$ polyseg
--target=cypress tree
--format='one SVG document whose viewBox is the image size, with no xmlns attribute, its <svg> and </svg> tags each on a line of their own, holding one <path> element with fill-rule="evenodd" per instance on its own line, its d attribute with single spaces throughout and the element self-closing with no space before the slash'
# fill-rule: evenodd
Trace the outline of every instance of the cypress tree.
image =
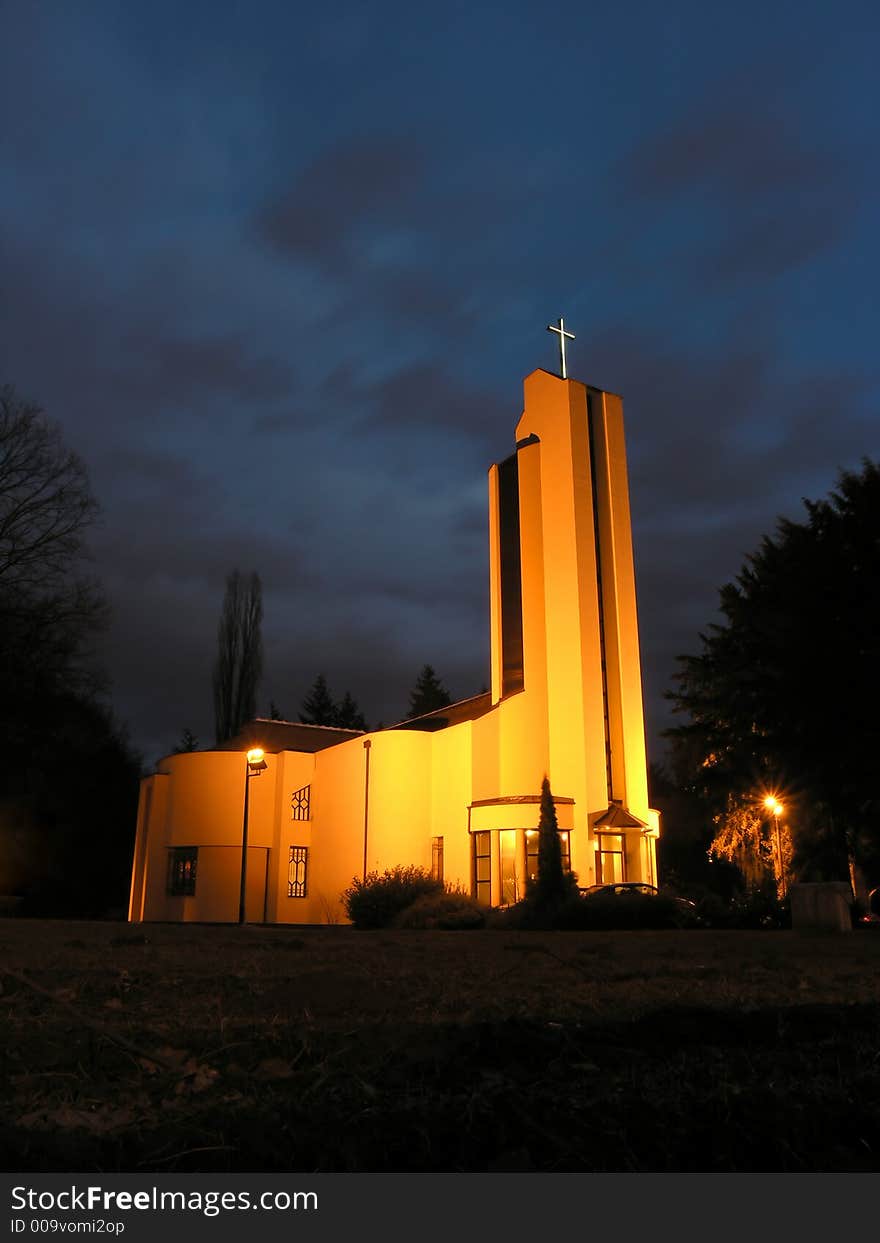
<svg viewBox="0 0 880 1243">
<path fill-rule="evenodd" d="M 564 871 L 557 819 L 549 779 L 545 776 L 542 783 L 540 807 L 537 878 L 532 882 L 528 896 L 535 906 L 543 910 L 557 906 L 574 894 L 576 887 L 573 875 Z"/>
</svg>

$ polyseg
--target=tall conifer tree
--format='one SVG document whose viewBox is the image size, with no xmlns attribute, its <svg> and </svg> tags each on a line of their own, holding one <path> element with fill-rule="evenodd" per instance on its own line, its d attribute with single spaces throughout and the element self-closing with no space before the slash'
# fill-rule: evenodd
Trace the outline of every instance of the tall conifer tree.
<svg viewBox="0 0 880 1243">
<path fill-rule="evenodd" d="M 337 727 L 348 729 L 367 730 L 366 721 L 351 693 L 347 690 L 342 700 L 337 707 L 336 718 Z"/>
<path fill-rule="evenodd" d="M 557 818 L 549 781 L 545 775 L 542 784 L 540 808 L 537 877 L 530 887 L 529 897 L 536 907 L 547 909 L 558 905 L 576 892 L 576 884 L 573 875 L 564 870 Z"/>
<path fill-rule="evenodd" d="M 449 694 L 438 677 L 434 669 L 430 664 L 425 664 L 422 669 L 410 696 L 408 717 L 416 717 L 449 705 L 451 701 Z"/>
<path fill-rule="evenodd" d="M 301 705 L 300 714 L 300 721 L 306 724 L 326 726 L 332 726 L 337 724 L 338 709 L 329 692 L 324 673 L 318 675 L 308 694 Z"/>
<path fill-rule="evenodd" d="M 219 745 L 233 737 L 256 713 L 257 688 L 262 674 L 263 657 L 261 631 L 262 613 L 261 583 L 258 574 L 243 575 L 236 569 L 227 578 L 225 595 L 218 630 L 218 652 L 213 674 L 213 684 L 216 740 Z"/>
</svg>

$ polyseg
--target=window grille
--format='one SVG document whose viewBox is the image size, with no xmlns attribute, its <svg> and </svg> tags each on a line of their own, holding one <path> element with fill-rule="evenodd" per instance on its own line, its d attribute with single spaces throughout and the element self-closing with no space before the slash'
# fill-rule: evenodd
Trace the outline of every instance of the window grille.
<svg viewBox="0 0 880 1243">
<path fill-rule="evenodd" d="M 291 819 L 297 821 L 306 821 L 310 820 L 310 785 L 307 785 L 291 793 Z"/>
<path fill-rule="evenodd" d="M 198 847 L 178 847 L 171 850 L 169 856 L 168 892 L 170 896 L 194 896 L 195 892 L 197 865 Z"/>
<path fill-rule="evenodd" d="M 305 898 L 307 894 L 308 847 L 302 846 L 291 846 L 289 850 L 288 897 L 297 898 Z"/>
</svg>

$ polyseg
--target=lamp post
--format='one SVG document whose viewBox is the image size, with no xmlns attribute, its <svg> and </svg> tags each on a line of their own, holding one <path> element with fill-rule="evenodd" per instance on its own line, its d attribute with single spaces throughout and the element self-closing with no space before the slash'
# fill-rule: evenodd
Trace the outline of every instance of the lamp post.
<svg viewBox="0 0 880 1243">
<path fill-rule="evenodd" d="M 249 804 L 249 784 L 251 777 L 259 776 L 267 766 L 262 748 L 257 747 L 247 751 L 244 793 L 244 802 L 242 836 L 242 848 L 240 874 L 239 916 L 238 920 L 240 926 L 246 922 L 246 890 Z"/>
<path fill-rule="evenodd" d="M 774 817 L 775 825 L 776 849 L 778 862 L 781 893 L 782 898 L 786 897 L 787 890 L 784 871 L 779 824 L 779 818 L 785 807 L 773 796 L 767 796 L 764 801 L 764 805 Z"/>
</svg>

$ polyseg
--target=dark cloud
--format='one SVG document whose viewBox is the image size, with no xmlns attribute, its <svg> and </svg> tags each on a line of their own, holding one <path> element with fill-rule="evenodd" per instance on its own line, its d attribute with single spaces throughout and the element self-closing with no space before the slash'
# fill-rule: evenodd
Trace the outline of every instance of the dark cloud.
<svg viewBox="0 0 880 1243">
<path fill-rule="evenodd" d="M 362 385 L 358 394 L 359 404 L 366 408 L 360 424 L 360 431 L 365 434 L 394 430 L 413 431 L 421 442 L 426 435 L 448 442 L 459 435 L 487 453 L 494 446 L 504 453 L 511 438 L 510 412 L 499 394 L 486 387 L 468 384 L 438 364 L 425 362 L 401 368 L 380 379 Z"/>
<path fill-rule="evenodd" d="M 261 357 L 252 352 L 250 344 L 228 332 L 224 335 L 200 339 L 168 339 L 150 343 L 142 359 L 153 384 L 164 393 L 174 393 L 176 400 L 188 400 L 193 394 L 223 392 L 256 401 L 290 396 L 293 380 L 289 365 L 269 356 Z"/>
<path fill-rule="evenodd" d="M 727 95 L 718 98 L 717 87 L 697 107 L 691 100 L 687 114 L 674 123 L 645 137 L 626 158 L 626 181 L 632 192 L 641 196 L 676 197 L 694 187 L 705 186 L 734 200 L 748 202 L 757 194 L 802 192 L 833 183 L 850 174 L 850 164 L 841 149 L 831 149 L 805 134 L 802 126 L 779 110 L 786 105 L 772 94 L 759 98 L 744 94 L 733 100 Z"/>
<path fill-rule="evenodd" d="M 459 346 L 480 336 L 482 307 L 490 301 L 493 289 L 511 282 L 511 249 L 530 227 L 541 229 L 531 177 L 517 175 L 499 151 L 456 151 L 443 131 L 436 127 L 414 139 L 408 136 L 364 134 L 347 136 L 303 169 L 286 189 L 274 192 L 255 215 L 252 226 L 257 239 L 300 269 L 317 268 L 332 284 L 335 296 L 331 308 L 313 314 L 333 337 L 357 334 L 387 348 L 387 339 L 376 331 L 385 320 L 396 320 L 403 341 L 433 339 L 435 346 Z M 517 254 L 518 279 L 525 280 L 535 261 L 527 249 Z"/>
<path fill-rule="evenodd" d="M 118 431 L 127 437 L 139 422 L 156 433 L 169 415 L 179 428 L 181 415 L 208 415 L 215 420 L 243 402 L 249 407 L 249 420 L 261 406 L 273 411 L 294 396 L 299 384 L 292 364 L 240 329 L 195 334 L 187 322 L 187 307 L 180 288 L 138 273 L 118 306 L 90 265 L 78 257 L 15 244 L 9 239 L 0 242 L 0 283 L 5 293 L 0 305 L 0 371 L 59 420 L 83 447 L 100 451 Z"/>
<path fill-rule="evenodd" d="M 206 24 L 159 0 L 147 19 L 106 3 L 85 17 L 75 6 L 16 4 L 0 54 L 0 97 L 6 105 L 0 209 L 0 377 L 45 406 L 88 462 L 105 518 L 94 538 L 96 565 L 116 609 L 106 651 L 119 708 L 146 750 L 166 750 L 185 724 L 211 740 L 210 666 L 225 575 L 237 565 L 264 578 L 265 694 L 293 714 L 320 670 L 338 695 L 349 687 L 373 721 L 399 718 L 421 664 L 431 661 L 457 697 L 480 688 L 488 669 L 486 467 L 511 451 L 524 374 L 555 359 L 544 325 L 562 312 L 575 332 L 571 374 L 624 395 L 648 706 L 653 738 L 677 652 L 691 650 L 717 607 L 717 592 L 780 513 L 799 514 L 801 495 L 818 496 L 877 443 L 873 319 L 877 232 L 863 210 L 876 140 L 873 61 L 847 26 L 829 43 L 808 12 L 799 10 L 797 32 L 765 6 L 758 25 L 732 10 L 719 38 L 717 13 L 680 23 L 647 9 L 635 28 L 622 8 L 570 19 L 563 36 L 531 16 L 446 12 L 429 24 L 410 7 L 364 17 L 361 5 L 317 16 L 274 2 L 257 24 L 220 0 Z M 626 46 L 626 56 L 594 55 L 584 75 L 584 40 L 595 49 Z M 758 56 L 774 27 L 775 54 Z"/>
<path fill-rule="evenodd" d="M 775 278 L 802 266 L 832 246 L 844 233 L 853 209 L 853 204 L 842 205 L 830 189 L 815 202 L 803 204 L 795 215 L 788 207 L 766 208 L 767 213 L 751 218 L 744 217 L 735 222 L 726 241 L 717 247 L 709 247 L 704 257 L 694 259 L 695 276 L 707 290 L 718 282 L 746 282 L 752 277 Z"/>
<path fill-rule="evenodd" d="M 295 408 L 286 410 L 262 414 L 257 416 L 253 419 L 252 428 L 254 432 L 261 435 L 268 434 L 294 432 L 302 428 L 309 418 L 308 414 L 304 409 Z"/>
<path fill-rule="evenodd" d="M 704 291 L 760 278 L 773 279 L 802 266 L 835 245 L 859 211 L 864 197 L 864 179 L 856 152 L 828 142 L 790 115 L 790 106 L 772 91 L 758 103 L 753 96 L 719 97 L 716 90 L 676 123 L 645 136 L 618 169 L 627 202 L 642 211 L 665 210 L 679 213 L 674 259 Z"/>
<path fill-rule="evenodd" d="M 876 443 L 877 377 L 826 373 L 816 364 L 812 374 L 788 375 L 770 342 L 764 341 L 756 324 L 753 335 L 743 329 L 712 354 L 684 354 L 659 340 L 613 329 L 595 343 L 597 352 L 612 374 L 623 368 L 629 377 L 624 396 L 647 717 L 653 755 L 662 756 L 659 731 L 673 723 L 665 692 L 671 688 L 679 654 L 698 652 L 700 631 L 719 620 L 719 588 L 733 580 L 765 534 L 773 534 L 780 516 L 803 519 L 802 498 L 827 495 L 841 469 L 858 469 L 861 457 Z"/>
<path fill-rule="evenodd" d="M 381 461 L 385 470 L 393 470 L 402 482 L 394 498 L 402 506 L 417 489 L 430 491 L 444 508 L 443 522 L 457 523 L 456 509 L 470 493 L 468 477 L 481 480 L 489 463 L 512 452 L 514 418 L 502 395 L 486 385 L 472 384 L 438 363 L 422 362 L 394 369 L 376 379 L 349 365 L 335 368 L 312 399 L 312 414 L 304 403 L 292 411 L 257 416 L 252 425 L 261 440 L 281 435 L 300 435 L 330 410 L 337 435 L 344 429 L 346 449 L 354 462 L 366 451 Z"/>
<path fill-rule="evenodd" d="M 348 139 L 322 152 L 295 176 L 291 185 L 280 197 L 265 207 L 258 220 L 258 229 L 263 238 L 280 252 L 329 268 L 336 275 L 360 263 L 357 253 L 363 227 L 380 221 L 399 224 L 406 219 L 406 205 L 421 179 L 423 162 L 413 142 L 402 138 L 366 136 Z"/>
</svg>

